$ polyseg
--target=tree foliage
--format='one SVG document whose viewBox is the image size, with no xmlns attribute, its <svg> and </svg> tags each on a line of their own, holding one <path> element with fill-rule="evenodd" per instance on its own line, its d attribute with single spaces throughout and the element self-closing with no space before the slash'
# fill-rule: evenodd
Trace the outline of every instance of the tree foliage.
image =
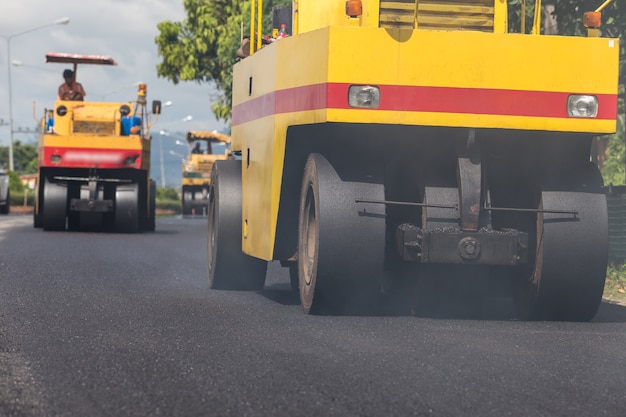
<svg viewBox="0 0 626 417">
<path fill-rule="evenodd" d="M 16 192 L 23 192 L 24 188 L 24 186 L 21 181 L 18 173 L 14 171 L 10 171 L 9 174 L 9 187 L 11 191 Z"/>
<path fill-rule="evenodd" d="M 611 135 L 607 138 L 608 142 L 608 153 L 606 161 L 602 169 L 605 184 L 620 185 L 624 185 L 626 174 L 626 166 L 624 158 L 626 154 L 626 144 L 624 138 L 624 114 L 623 110 L 619 117 L 618 124 L 618 134 Z"/>
<path fill-rule="evenodd" d="M 23 144 L 19 141 L 14 141 L 13 148 L 14 170 L 19 174 L 31 174 L 37 172 L 38 155 L 36 146 L 31 144 Z M 5 161 L 9 161 L 9 150 L 8 146 L 0 147 L 0 161 Z M 4 168 L 8 170 L 8 162 Z"/>
<path fill-rule="evenodd" d="M 157 187 L 156 190 L 156 198 L 159 200 L 168 200 L 179 201 L 179 196 L 176 189 L 175 188 L 163 187 Z"/>
<path fill-rule="evenodd" d="M 181 81 L 191 81 L 211 84 L 218 90 L 218 95 L 211 107 L 218 120 L 229 121 L 231 113 L 232 67 L 235 62 L 235 53 L 241 43 L 242 34 L 249 33 L 250 0 L 184 0 L 184 6 L 187 16 L 182 22 L 163 21 L 158 24 L 159 34 L 155 40 L 162 61 L 157 64 L 157 75 L 169 80 L 176 84 Z M 263 2 L 264 12 L 265 31 L 270 31 L 271 11 L 274 6 L 288 4 L 290 0 L 267 0 Z"/>
</svg>

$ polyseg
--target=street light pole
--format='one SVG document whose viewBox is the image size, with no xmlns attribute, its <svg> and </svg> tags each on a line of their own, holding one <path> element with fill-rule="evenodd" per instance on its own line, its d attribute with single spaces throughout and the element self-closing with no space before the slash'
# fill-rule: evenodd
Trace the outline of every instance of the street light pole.
<svg viewBox="0 0 626 417">
<path fill-rule="evenodd" d="M 9 111 L 9 162 L 9 170 L 14 172 L 13 146 L 13 125 L 12 102 L 12 92 L 11 69 L 11 60 L 10 45 L 11 37 L 7 37 L 7 59 L 8 81 L 8 89 Z"/>
<path fill-rule="evenodd" d="M 160 158 L 161 180 L 162 186 L 164 189 L 166 185 L 165 182 L 165 178 L 164 157 L 162 145 L 163 141 L 163 136 L 171 137 L 170 133 L 165 130 L 160 130 L 159 135 Z M 179 121 L 183 122 L 187 122 L 193 119 L 193 116 L 188 115 Z"/>
<path fill-rule="evenodd" d="M 159 143 L 160 149 L 160 160 L 161 178 L 162 188 L 165 188 L 166 184 L 165 181 L 164 160 L 163 150 L 162 146 L 163 140 L 163 134 L 161 134 Z"/>
<path fill-rule="evenodd" d="M 54 25 L 67 25 L 71 19 L 66 17 L 65 18 L 61 18 L 52 23 L 37 27 L 8 36 L 0 36 L 6 39 L 7 43 L 7 65 L 8 89 L 9 111 L 9 170 L 14 172 L 13 145 L 13 123 L 12 100 L 11 64 L 11 40 L 16 37 Z"/>
</svg>

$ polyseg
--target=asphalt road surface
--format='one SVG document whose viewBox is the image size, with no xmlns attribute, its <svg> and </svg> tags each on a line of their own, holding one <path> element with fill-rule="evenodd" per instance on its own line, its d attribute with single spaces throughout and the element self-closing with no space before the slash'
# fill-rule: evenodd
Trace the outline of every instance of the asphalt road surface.
<svg viewBox="0 0 626 417">
<path fill-rule="evenodd" d="M 524 322 L 503 319 L 477 320 L 423 318 L 411 316 L 306 316 L 290 292 L 287 271 L 271 263 L 266 288 L 260 292 L 229 292 L 208 290 L 206 274 L 206 219 L 158 219 L 156 233 L 129 235 L 62 232 L 46 232 L 32 227 L 31 216 L 0 217 L 0 416 L 110 417 L 135 416 L 501 416 L 626 416 L 626 308 L 605 303 L 592 323 Z"/>
</svg>

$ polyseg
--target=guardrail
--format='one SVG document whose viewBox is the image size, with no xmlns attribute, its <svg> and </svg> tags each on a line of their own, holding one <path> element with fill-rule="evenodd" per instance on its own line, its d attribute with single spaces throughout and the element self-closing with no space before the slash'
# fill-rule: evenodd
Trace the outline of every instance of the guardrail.
<svg viewBox="0 0 626 417">
<path fill-rule="evenodd" d="M 626 190 L 623 185 L 618 187 L 609 187 L 609 191 L 607 195 L 609 244 L 609 261 L 615 263 L 626 264 Z"/>
</svg>

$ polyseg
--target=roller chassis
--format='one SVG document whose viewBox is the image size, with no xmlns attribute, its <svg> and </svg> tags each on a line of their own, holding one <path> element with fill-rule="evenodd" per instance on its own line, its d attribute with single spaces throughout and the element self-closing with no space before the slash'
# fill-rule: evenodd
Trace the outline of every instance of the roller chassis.
<svg viewBox="0 0 626 417">
<path fill-rule="evenodd" d="M 36 199 L 35 227 L 40 227 L 46 230 L 67 230 L 102 231 L 129 233 L 144 231 L 155 231 L 155 200 L 156 185 L 153 180 L 148 180 L 144 172 L 126 171 L 111 171 L 71 169 L 42 169 L 40 173 L 41 183 L 37 188 Z"/>
<path fill-rule="evenodd" d="M 412 161 L 400 155 L 386 155 L 373 170 L 337 157 L 344 146 L 307 147 L 296 135 L 288 145 L 287 154 L 295 166 L 302 164 L 300 177 L 293 170 L 286 174 L 282 192 L 284 207 L 300 207 L 294 215 L 281 217 L 281 244 L 296 239 L 296 255 L 281 259 L 291 272 L 293 290 L 299 292 L 304 312 L 328 314 L 380 314 L 381 300 L 391 300 L 395 312 L 439 315 L 451 296 L 457 306 L 472 300 L 464 315 L 477 313 L 488 297 L 511 296 L 517 306 L 517 318 L 590 321 L 601 302 L 608 251 L 605 191 L 597 168 L 582 156 L 590 146 L 591 138 L 578 135 L 556 135 L 548 145 L 537 142 L 538 155 L 532 153 L 521 140 L 507 154 L 486 135 L 481 138 L 481 147 L 490 150 L 479 170 L 469 169 L 474 174 L 481 173 L 473 183 L 482 184 L 478 189 L 481 215 L 475 218 L 474 228 L 463 229 L 458 201 L 468 197 L 459 186 L 461 175 L 447 169 L 463 160 L 454 153 L 438 154 L 434 165 L 432 156 L 416 150 L 410 154 L 422 156 Z M 580 159 L 566 163 L 560 171 L 553 171 L 547 161 L 552 154 L 579 148 Z M 247 276 L 256 283 L 253 287 L 258 290 L 265 271 L 240 270 L 236 274 L 227 268 L 220 274 L 222 282 L 233 276 Z M 215 220 L 214 199 L 209 198 L 209 240 L 213 243 L 212 231 L 221 228 Z M 220 257 L 212 256 L 209 272 L 220 266 Z M 414 143 L 408 146 L 427 149 L 431 146 L 426 139 L 420 147 Z M 226 259 L 241 251 L 234 245 Z M 219 230 L 236 238 L 241 232 Z M 227 284 L 210 283 L 213 288 L 228 288 Z M 406 188 L 408 178 L 415 184 L 415 188 Z M 442 292 L 446 292 L 445 300 L 435 301 Z M 501 165 L 507 165 L 512 169 L 501 171 Z M 254 289 L 238 285 L 237 289 Z"/>
<path fill-rule="evenodd" d="M 181 190 L 182 196 L 183 215 L 206 215 L 208 205 L 208 201 L 209 184 L 204 185 L 183 185 Z"/>
</svg>

